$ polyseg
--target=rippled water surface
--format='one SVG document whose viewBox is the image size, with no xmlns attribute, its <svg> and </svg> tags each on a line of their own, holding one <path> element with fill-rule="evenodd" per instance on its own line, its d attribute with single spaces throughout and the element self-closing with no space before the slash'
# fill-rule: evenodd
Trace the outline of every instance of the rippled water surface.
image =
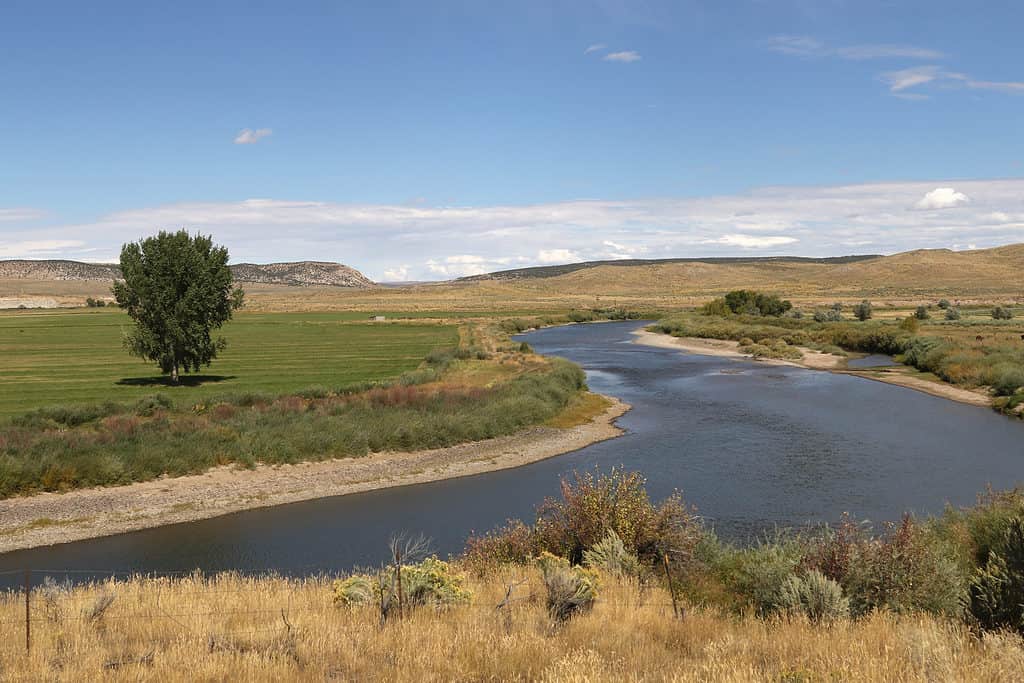
<svg viewBox="0 0 1024 683">
<path fill-rule="evenodd" d="M 389 535 L 399 530 L 428 535 L 441 555 L 459 550 L 471 530 L 487 530 L 511 517 L 529 517 L 536 502 L 556 493 L 559 478 L 572 471 L 621 465 L 645 473 L 652 498 L 661 498 L 677 488 L 725 536 L 744 541 L 774 527 L 836 520 L 846 510 L 860 519 L 895 519 L 905 511 L 936 514 L 946 503 L 969 504 L 988 483 L 1000 488 L 1024 483 L 1024 424 L 983 409 L 856 377 L 694 355 L 631 343 L 639 323 L 607 323 L 553 328 L 522 335 L 540 353 L 565 356 L 585 366 L 593 390 L 617 396 L 635 407 L 619 421 L 627 435 L 527 467 L 441 482 L 292 504 L 105 538 L 0 555 L 0 570 L 29 567 L 160 571 L 191 568 L 257 570 L 271 569 L 297 574 L 340 570 L 381 561 Z"/>
</svg>

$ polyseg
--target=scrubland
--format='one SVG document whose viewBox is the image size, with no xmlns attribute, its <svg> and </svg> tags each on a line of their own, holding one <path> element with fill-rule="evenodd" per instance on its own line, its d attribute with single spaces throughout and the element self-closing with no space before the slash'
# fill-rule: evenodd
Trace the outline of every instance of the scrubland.
<svg viewBox="0 0 1024 683">
<path fill-rule="evenodd" d="M 188 574 L 166 577 L 131 577 L 75 587 L 48 580 L 30 595 L 31 649 L 26 653 L 24 593 L 0 595 L 0 621 L 10 635 L 0 642 L 0 676 L 11 681 L 145 680 L 160 681 L 286 680 L 793 681 L 1016 681 L 1024 665 L 1018 593 L 1024 588 L 1024 556 L 1013 546 L 1023 531 L 1024 496 L 1016 492 L 987 495 L 977 507 L 918 522 L 910 519 L 874 531 L 848 522 L 834 529 L 784 533 L 747 548 L 721 543 L 678 497 L 656 504 L 648 500 L 638 476 L 620 472 L 604 476 L 581 475 L 563 484 L 563 496 L 540 505 L 536 518 L 470 541 L 466 555 L 446 562 L 409 556 L 347 576 L 286 577 Z"/>
</svg>

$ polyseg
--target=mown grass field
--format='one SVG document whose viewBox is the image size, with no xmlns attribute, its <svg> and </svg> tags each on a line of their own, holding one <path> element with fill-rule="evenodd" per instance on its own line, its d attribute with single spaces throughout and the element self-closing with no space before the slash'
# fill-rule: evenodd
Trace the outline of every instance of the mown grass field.
<svg viewBox="0 0 1024 683">
<path fill-rule="evenodd" d="M 458 343 L 458 327 L 451 324 L 397 324 L 364 322 L 368 316 L 361 312 L 299 313 L 265 313 L 241 312 L 221 331 L 229 345 L 218 360 L 194 376 L 185 376 L 184 387 L 167 387 L 155 365 L 130 356 L 121 345 L 122 330 L 130 328 L 130 321 L 121 310 L 88 309 L 7 311 L 0 314 L 0 416 L 9 416 L 42 406 L 110 401 L 131 402 L 160 391 L 178 402 L 198 402 L 211 395 L 252 391 L 278 394 L 318 385 L 332 388 L 394 377 L 418 366 L 429 351 Z"/>
</svg>

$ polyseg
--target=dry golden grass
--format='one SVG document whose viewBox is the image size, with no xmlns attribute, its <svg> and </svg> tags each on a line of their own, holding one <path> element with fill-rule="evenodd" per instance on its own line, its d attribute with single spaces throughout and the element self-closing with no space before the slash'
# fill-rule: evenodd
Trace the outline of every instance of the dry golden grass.
<svg viewBox="0 0 1024 683">
<path fill-rule="evenodd" d="M 975 636 L 962 626 L 923 616 L 874 615 L 863 620 L 816 627 L 803 619 L 766 621 L 722 616 L 711 611 L 691 610 L 683 620 L 674 619 L 665 593 L 656 587 L 641 593 L 635 585 L 605 578 L 596 608 L 559 628 L 547 617 L 534 570 L 507 570 L 487 581 L 470 580 L 474 604 L 440 612 L 425 607 L 382 625 L 375 607 L 334 608 L 328 580 L 249 579 L 227 574 L 210 579 L 136 579 L 75 590 L 46 600 L 39 591 L 34 594 L 32 653 L 26 657 L 22 635 L 23 604 L 17 594 L 0 598 L 0 619 L 7 637 L 0 641 L 0 679 L 7 681 L 313 681 L 336 680 L 436 681 L 469 680 L 608 681 L 653 680 L 698 681 L 1017 681 L 1024 668 L 1024 645 L 1019 637 L 1006 635 Z M 509 582 L 524 578 L 530 581 L 514 593 L 510 609 L 495 610 Z M 115 598 L 103 615 L 91 620 L 88 613 L 104 593 Z"/>
<path fill-rule="evenodd" d="M 944 298 L 966 302 L 1019 301 L 1023 295 L 1019 274 L 1024 271 L 1024 245 L 1012 245 L 993 249 L 962 252 L 943 250 L 921 250 L 865 261 L 842 264 L 788 262 L 735 263 L 725 264 L 689 263 L 639 266 L 602 266 L 555 277 L 506 281 L 479 281 L 364 290 L 328 288 L 303 289 L 298 297 L 294 288 L 249 285 L 251 306 L 273 310 L 301 306 L 315 310 L 345 307 L 355 310 L 458 311 L 548 311 L 582 308 L 621 306 L 641 308 L 672 309 L 700 304 L 731 289 L 746 288 L 774 291 L 803 304 L 843 301 L 850 303 L 866 298 L 906 306 Z"/>
<path fill-rule="evenodd" d="M 674 309 L 700 304 L 731 289 L 748 288 L 776 292 L 804 305 L 839 300 L 850 303 L 866 298 L 905 306 L 945 298 L 970 302 L 1021 301 L 1020 273 L 1024 271 L 1024 245 L 1011 245 L 993 249 L 959 252 L 944 250 L 919 250 L 871 260 L 840 264 L 823 264 L 799 262 L 721 263 L 686 263 L 634 266 L 600 266 L 555 277 L 504 281 L 451 282 L 404 287 L 379 287 L 364 289 L 245 284 L 249 311 L 313 311 L 336 310 L 419 313 L 426 311 L 458 313 L 563 311 L 567 309 L 621 306 L 651 309 Z M 0 298 L 35 297 L 56 300 L 62 305 L 83 303 L 86 296 L 101 297 L 109 295 L 109 285 L 101 282 L 40 282 L 25 280 L 0 280 Z"/>
</svg>

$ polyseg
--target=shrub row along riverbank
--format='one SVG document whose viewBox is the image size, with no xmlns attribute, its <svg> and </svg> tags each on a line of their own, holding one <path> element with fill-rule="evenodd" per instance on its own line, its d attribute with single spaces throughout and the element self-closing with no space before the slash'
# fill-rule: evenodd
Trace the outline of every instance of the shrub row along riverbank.
<svg viewBox="0 0 1024 683">
<path fill-rule="evenodd" d="M 253 681 L 346 679 L 431 680 L 618 680 L 735 681 L 898 680 L 1017 681 L 1024 666 L 1020 594 L 1024 587 L 1023 496 L 1018 492 L 988 496 L 976 507 L 920 523 L 908 520 L 875 533 L 851 523 L 809 534 L 788 534 L 745 549 L 721 544 L 677 496 L 657 506 L 647 499 L 640 476 L 619 472 L 606 476 L 580 476 L 563 484 L 562 497 L 541 504 L 536 521 L 471 540 L 466 555 L 449 563 L 426 557 L 417 543 L 392 542 L 392 562 L 375 571 L 343 577 L 291 579 L 223 574 L 211 577 L 135 578 L 72 588 L 52 581 L 36 591 L 31 602 L 32 648 L 28 656 L 18 638 L 0 640 L 0 670 L 15 680 L 216 680 L 240 678 Z M 23 596 L 0 593 L 0 621 L 16 625 L 25 616 Z"/>
<path fill-rule="evenodd" d="M 506 563 L 526 565 L 547 552 L 594 569 L 629 575 L 642 582 L 664 579 L 671 571 L 676 596 L 690 604 L 740 614 L 752 612 L 762 617 L 797 614 L 818 621 L 865 617 L 873 612 L 924 613 L 959 620 L 972 628 L 1024 630 L 1024 491 L 985 494 L 974 508 L 947 511 L 942 516 L 921 521 L 911 517 L 877 528 L 845 518 L 838 526 L 800 531 L 782 531 L 761 542 L 742 547 L 722 542 L 676 495 L 655 506 L 647 498 L 642 477 L 635 473 L 612 472 L 609 476 L 577 475 L 575 480 L 563 482 L 561 500 L 550 499 L 540 506 L 533 524 L 513 521 L 503 528 L 469 540 L 464 562 L 481 575 Z"/>
<path fill-rule="evenodd" d="M 543 359 L 532 354 L 507 351 L 490 360 L 473 360 L 490 355 L 472 348 L 433 354 L 423 368 L 394 381 L 358 391 L 349 388 L 337 392 L 321 388 L 279 397 L 254 394 L 229 395 L 190 406 L 178 406 L 157 395 L 132 406 L 109 404 L 41 409 L 10 421 L 0 432 L 0 497 L 38 492 L 120 484 L 193 473 L 224 464 L 288 463 L 363 455 L 370 452 L 434 448 L 506 435 L 552 418 L 568 406 L 585 387 L 583 371 L 567 361 Z M 455 360 L 470 378 L 464 382 L 444 370 Z M 484 383 L 472 380 L 477 374 L 491 379 Z"/>
<path fill-rule="evenodd" d="M 806 317 L 780 317 L 741 315 L 729 316 L 689 313 L 662 320 L 649 329 L 677 337 L 724 339 L 740 342 L 739 350 L 760 357 L 787 359 L 798 355 L 794 346 L 806 347 L 830 353 L 861 352 L 893 355 L 896 360 L 949 383 L 967 388 L 989 390 L 995 398 L 994 406 L 1005 413 L 1021 415 L 1021 407 L 1024 403 L 1024 342 L 1017 328 L 1008 323 L 947 322 L 921 323 L 915 319 L 826 322 L 817 322 Z"/>
</svg>

